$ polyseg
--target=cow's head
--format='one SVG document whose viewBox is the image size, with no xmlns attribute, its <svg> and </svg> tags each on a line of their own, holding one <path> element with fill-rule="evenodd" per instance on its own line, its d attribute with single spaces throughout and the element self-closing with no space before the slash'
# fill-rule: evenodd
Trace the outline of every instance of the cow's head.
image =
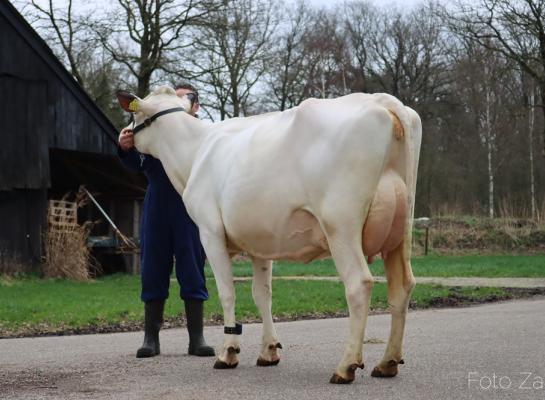
<svg viewBox="0 0 545 400">
<path fill-rule="evenodd" d="M 134 124 L 127 126 L 133 128 L 141 125 L 161 112 L 169 109 L 182 107 L 185 110 L 190 110 L 192 105 L 190 99 L 186 97 L 181 98 L 177 96 L 175 91 L 171 87 L 163 86 L 156 89 L 143 99 L 142 99 L 130 92 L 121 90 L 116 93 L 119 104 L 124 110 L 133 114 L 134 120 Z M 153 153 L 150 148 L 151 143 L 155 140 L 153 133 L 161 123 L 157 120 L 135 135 L 135 145 L 139 151 L 151 154 Z"/>
</svg>

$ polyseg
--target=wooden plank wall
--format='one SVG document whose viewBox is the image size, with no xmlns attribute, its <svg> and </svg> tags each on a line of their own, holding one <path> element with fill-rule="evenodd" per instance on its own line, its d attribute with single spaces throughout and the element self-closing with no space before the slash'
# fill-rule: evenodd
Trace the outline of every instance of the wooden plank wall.
<svg viewBox="0 0 545 400">
<path fill-rule="evenodd" d="M 25 190 L 0 191 L 0 222 L 0 262 L 2 271 L 9 268 L 9 264 L 16 260 L 25 266 L 26 270 L 21 272 L 28 272 L 39 267 L 41 260 L 41 252 L 42 234 L 45 222 L 47 195 L 46 190 Z"/>
</svg>

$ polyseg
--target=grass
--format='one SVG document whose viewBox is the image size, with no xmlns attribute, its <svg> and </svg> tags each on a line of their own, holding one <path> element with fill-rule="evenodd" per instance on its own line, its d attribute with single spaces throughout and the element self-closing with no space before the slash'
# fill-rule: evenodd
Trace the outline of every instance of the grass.
<svg viewBox="0 0 545 400">
<path fill-rule="evenodd" d="M 0 336 L 29 335 L 65 332 L 128 330 L 139 329 L 143 316 L 143 306 L 139 299 L 140 283 L 138 277 L 125 275 L 112 275 L 90 282 L 79 282 L 64 280 L 42 280 L 34 278 L 6 281 L 0 281 Z M 343 285 L 337 282 L 325 281 L 274 281 L 273 312 L 276 318 L 291 319 L 312 316 L 344 315 L 347 311 Z M 509 292 L 504 289 L 490 288 L 451 288 L 427 285 L 418 285 L 412 297 L 413 305 L 420 307 L 438 305 L 443 299 L 463 297 L 473 301 L 508 296 Z M 236 284 L 237 300 L 237 319 L 250 322 L 260 317 L 251 297 L 251 282 L 240 282 Z M 221 309 L 213 279 L 207 281 L 211 299 L 205 305 L 206 320 L 221 321 Z M 171 296 L 166 306 L 166 319 L 174 320 L 181 315 L 182 303 L 177 295 L 178 285 L 174 283 L 171 288 Z M 385 284 L 374 284 L 371 309 L 383 309 L 387 307 Z"/>
<path fill-rule="evenodd" d="M 545 255 L 497 255 L 491 256 L 467 255 L 459 256 L 429 255 L 425 256 L 413 257 L 412 262 L 413 271 L 415 276 L 452 277 L 545 277 Z M 332 259 L 313 262 L 307 265 L 298 263 L 280 262 L 275 262 L 273 270 L 273 276 L 336 276 L 337 274 Z M 248 262 L 237 262 L 234 266 L 234 275 L 239 276 L 252 276 L 252 265 Z M 372 274 L 376 276 L 384 275 L 383 260 L 377 259 L 370 266 Z M 214 276 L 208 265 L 205 271 L 208 277 Z"/>
<path fill-rule="evenodd" d="M 20 333 L 39 333 L 101 329 L 110 330 L 130 330 L 138 327 L 143 317 L 143 307 L 139 299 L 140 281 L 138 277 L 125 275 L 112 275 L 90 282 L 77 282 L 66 280 L 42 280 L 35 278 L 0 280 L 0 337 Z M 461 277 L 545 277 L 545 256 L 533 255 L 511 256 L 507 255 L 489 256 L 466 255 L 462 256 L 429 256 L 413 257 L 413 268 L 415 276 Z M 274 281 L 273 310 L 275 317 L 290 319 L 311 316 L 343 315 L 346 311 L 346 306 L 343 287 L 339 282 L 319 281 Z M 477 300 L 497 297 L 504 298 L 510 293 L 507 289 L 485 288 L 450 288 L 426 285 L 418 285 L 412 297 L 413 305 L 421 308 L 439 304 L 446 299 Z M 273 272 L 274 276 L 337 276 L 332 260 L 320 260 L 307 265 L 276 261 Z M 240 282 L 236 284 L 237 294 L 237 318 L 244 320 L 255 320 L 259 316 L 251 296 L 251 282 Z M 211 296 L 205 307 L 206 317 L 209 321 L 221 321 L 221 311 L 214 280 L 209 278 L 208 285 Z M 171 288 L 171 299 L 167 302 L 166 311 L 167 318 L 174 320 L 181 315 L 182 304 L 176 293 L 178 286 L 174 283 Z M 387 308 L 385 284 L 375 284 L 371 306 L 374 310 Z M 239 262 L 234 265 L 235 276 L 251 276 L 252 268 L 250 262 Z M 370 267 L 374 276 L 383 275 L 383 260 L 376 260 Z M 212 278 L 212 272 L 207 265 L 206 276 Z"/>
</svg>

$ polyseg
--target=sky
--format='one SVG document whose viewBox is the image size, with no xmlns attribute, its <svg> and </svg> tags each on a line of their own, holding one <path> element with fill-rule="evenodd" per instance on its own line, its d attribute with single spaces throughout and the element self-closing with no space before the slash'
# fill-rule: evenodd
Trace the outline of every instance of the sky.
<svg viewBox="0 0 545 400">
<path fill-rule="evenodd" d="M 372 3 L 378 6 L 385 5 L 395 4 L 401 8 L 411 8 L 416 5 L 422 3 L 423 0 L 371 0 L 371 4 Z M 313 5 L 329 7 L 333 5 L 341 4 L 346 0 L 307 0 Z"/>
<path fill-rule="evenodd" d="M 411 8 L 418 4 L 422 3 L 425 0 L 369 0 L 374 4 L 378 6 L 394 4 L 401 8 Z M 329 7 L 344 3 L 345 0 L 306 0 L 313 5 L 320 6 Z M 89 4 L 96 6 L 96 4 L 101 2 L 106 5 L 110 0 L 95 0 Z M 66 0 L 54 0 L 54 3 L 61 5 L 68 2 Z M 24 0 L 12 0 L 12 2 L 27 2 Z M 44 2 L 46 0 L 38 0 L 39 4 Z M 80 2 L 75 2 L 76 5 Z M 293 0 L 286 0 L 289 1 L 295 1 Z"/>
</svg>

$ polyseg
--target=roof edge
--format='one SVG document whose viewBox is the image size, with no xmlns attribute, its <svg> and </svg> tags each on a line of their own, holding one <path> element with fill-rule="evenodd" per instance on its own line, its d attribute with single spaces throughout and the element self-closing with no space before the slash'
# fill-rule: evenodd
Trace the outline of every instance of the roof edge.
<svg viewBox="0 0 545 400">
<path fill-rule="evenodd" d="M 82 106 L 88 110 L 97 123 L 104 131 L 107 138 L 111 141 L 113 145 L 117 145 L 117 130 L 110 120 L 75 79 L 57 57 L 45 41 L 37 32 L 26 20 L 10 1 L 0 1 L 0 11 L 14 28 L 36 53 L 57 76 L 65 86 L 75 97 L 80 102 Z"/>
</svg>

